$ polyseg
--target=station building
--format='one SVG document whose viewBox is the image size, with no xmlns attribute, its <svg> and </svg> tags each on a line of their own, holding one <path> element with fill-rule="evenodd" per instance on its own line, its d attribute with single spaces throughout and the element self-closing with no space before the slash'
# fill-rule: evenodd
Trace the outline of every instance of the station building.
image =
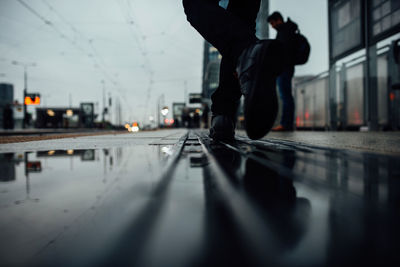
<svg viewBox="0 0 400 267">
<path fill-rule="evenodd" d="M 399 88 L 400 78 L 399 55 L 400 31 L 400 1 L 394 0 L 328 0 L 329 40 L 329 58 L 330 68 L 311 79 L 296 84 L 294 90 L 296 110 L 296 127 L 301 128 L 343 130 L 400 130 L 400 93 Z"/>
</svg>

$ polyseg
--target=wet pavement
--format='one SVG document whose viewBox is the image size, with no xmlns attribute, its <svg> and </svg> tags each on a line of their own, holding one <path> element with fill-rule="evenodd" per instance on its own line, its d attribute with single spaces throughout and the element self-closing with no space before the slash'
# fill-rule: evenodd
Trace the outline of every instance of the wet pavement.
<svg viewBox="0 0 400 267">
<path fill-rule="evenodd" d="M 328 148 L 319 148 L 276 139 L 252 141 L 240 136 L 234 144 L 214 143 L 208 139 L 204 131 L 171 130 L 124 135 L 87 137 L 4 145 L 0 145 L 0 266 L 223 266 L 320 266 L 359 265 L 400 266 L 399 241 L 400 236 L 400 157 Z"/>
</svg>

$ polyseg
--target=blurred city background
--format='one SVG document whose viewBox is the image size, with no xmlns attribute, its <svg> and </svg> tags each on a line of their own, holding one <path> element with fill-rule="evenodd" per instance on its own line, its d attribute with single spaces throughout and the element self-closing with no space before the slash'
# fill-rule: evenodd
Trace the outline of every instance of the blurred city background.
<svg viewBox="0 0 400 267">
<path fill-rule="evenodd" d="M 0 0 L 0 9 L 0 126 L 7 130 L 46 128 L 51 129 L 124 129 L 135 131 L 169 127 L 207 128 L 210 120 L 210 96 L 218 86 L 219 66 L 221 57 L 216 49 L 202 39 L 186 20 L 181 1 L 167 0 L 64 1 L 58 0 Z M 295 0 L 263 0 L 257 22 L 257 36 L 262 39 L 275 38 L 276 32 L 270 28 L 266 20 L 268 15 L 274 11 L 280 11 L 285 19 L 289 17 L 299 25 L 300 30 L 308 39 L 311 45 L 311 55 L 308 64 L 297 67 L 293 81 L 293 93 L 295 97 L 295 128 L 300 129 L 339 130 L 396 130 L 400 128 L 400 75 L 399 60 L 400 2 L 396 0 L 305 0 L 300 2 Z M 243 117 L 239 110 L 238 127 L 242 127 Z M 221 6 L 226 6 L 228 1 L 220 1 Z"/>
</svg>

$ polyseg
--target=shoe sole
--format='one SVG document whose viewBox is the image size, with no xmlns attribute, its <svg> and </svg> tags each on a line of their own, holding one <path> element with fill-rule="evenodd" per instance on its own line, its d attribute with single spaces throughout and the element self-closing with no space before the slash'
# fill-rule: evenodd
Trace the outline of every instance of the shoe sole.
<svg viewBox="0 0 400 267">
<path fill-rule="evenodd" d="M 282 70 L 282 58 L 283 52 L 281 42 L 274 40 L 265 40 L 258 59 L 258 64 L 259 68 L 255 70 L 254 81 L 253 87 L 245 98 L 244 108 L 245 126 L 248 137 L 252 139 L 259 139 L 263 137 L 271 130 L 276 118 L 278 110 L 278 103 L 276 91 L 276 78 Z"/>
</svg>

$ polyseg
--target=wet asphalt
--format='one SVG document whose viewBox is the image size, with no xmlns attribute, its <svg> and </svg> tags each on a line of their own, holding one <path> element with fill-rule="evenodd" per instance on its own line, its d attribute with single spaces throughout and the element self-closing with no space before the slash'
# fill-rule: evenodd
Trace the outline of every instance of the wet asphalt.
<svg viewBox="0 0 400 267">
<path fill-rule="evenodd" d="M 212 142 L 202 130 L 168 130 L 124 135 L 97 136 L 0 145 L 0 266 L 270 266 L 329 266 L 352 265 L 399 266 L 400 260 L 398 249 L 400 214 L 400 160 L 399 156 L 323 147 L 309 146 L 276 138 L 254 141 L 238 136 L 235 143 Z"/>
</svg>

